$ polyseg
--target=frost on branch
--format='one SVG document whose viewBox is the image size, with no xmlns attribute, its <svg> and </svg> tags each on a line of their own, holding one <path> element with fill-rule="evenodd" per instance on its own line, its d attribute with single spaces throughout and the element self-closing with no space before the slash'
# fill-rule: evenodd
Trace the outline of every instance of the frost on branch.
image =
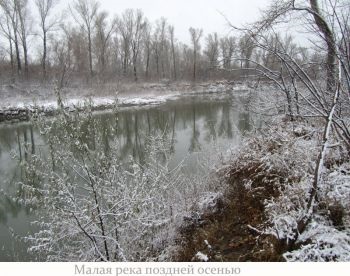
<svg viewBox="0 0 350 276">
<path fill-rule="evenodd" d="M 164 134 L 154 133 L 153 137 L 148 137 L 146 148 L 147 153 L 144 162 L 138 162 L 131 157 L 127 163 L 119 155 L 118 140 L 107 134 L 118 129 L 113 127 L 103 129 L 95 117 L 89 111 L 85 113 L 62 114 L 53 120 L 45 120 L 39 117 L 37 123 L 49 146 L 50 156 L 49 160 L 45 160 L 39 156 L 34 157 L 31 162 L 24 165 L 28 177 L 22 187 L 26 195 L 23 203 L 35 206 L 41 217 L 36 223 L 40 230 L 32 236 L 26 237 L 30 251 L 35 252 L 45 260 L 56 261 L 137 261 L 150 260 L 161 251 L 173 234 L 176 222 L 186 205 L 181 191 L 190 190 L 193 183 L 188 181 L 181 172 L 182 165 L 170 166 L 170 147 Z"/>
</svg>

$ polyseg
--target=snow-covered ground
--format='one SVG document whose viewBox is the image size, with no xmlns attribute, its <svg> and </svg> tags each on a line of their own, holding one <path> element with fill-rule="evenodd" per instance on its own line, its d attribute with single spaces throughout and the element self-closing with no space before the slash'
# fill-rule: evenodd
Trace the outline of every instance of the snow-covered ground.
<svg viewBox="0 0 350 276">
<path fill-rule="evenodd" d="M 289 242 L 294 241 L 295 245 L 291 250 L 284 253 L 283 257 L 288 261 L 350 261 L 350 234 L 349 230 L 350 222 L 349 204 L 350 198 L 350 163 L 346 151 L 340 143 L 335 144 L 336 146 L 328 149 L 324 166 L 322 166 L 322 180 L 318 185 L 318 201 L 313 210 L 313 214 L 305 230 L 297 234 L 298 224 L 308 211 L 306 207 L 309 199 L 310 190 L 313 185 L 316 161 L 320 148 L 321 139 L 323 132 L 322 124 L 313 126 L 305 121 L 297 122 L 285 122 L 276 120 L 269 129 L 246 140 L 230 162 L 232 166 L 231 171 L 238 171 L 253 167 L 253 173 L 245 178 L 242 183 L 248 193 L 253 193 L 264 187 L 268 187 L 276 189 L 279 195 L 276 197 L 266 198 L 264 203 L 267 220 L 265 225 L 258 225 L 261 229 L 257 232 L 275 236 L 277 240 Z M 255 169 L 256 164 L 260 165 Z"/>
<path fill-rule="evenodd" d="M 171 99 L 175 98 L 179 95 L 174 94 L 172 95 L 160 96 L 150 97 L 152 96 L 134 97 L 93 97 L 85 98 L 81 97 L 73 98 L 69 98 L 63 99 L 64 106 L 68 108 L 68 109 L 83 108 L 86 103 L 91 103 L 91 106 L 96 108 L 101 107 L 107 108 L 113 106 L 117 102 L 118 105 L 126 106 L 143 105 L 150 105 L 159 104 Z M 30 101 L 21 101 L 19 98 L 16 102 L 6 101 L 6 100 L 1 103 L 1 110 L 26 109 L 31 110 L 35 110 L 37 109 L 47 111 L 55 110 L 58 108 L 58 104 L 56 100 L 52 99 L 48 100 Z"/>
<path fill-rule="evenodd" d="M 119 88 L 111 86 L 107 88 L 104 86 L 99 89 L 98 87 L 92 88 L 77 88 L 63 89 L 61 92 L 64 104 L 68 109 L 83 108 L 86 103 L 90 102 L 91 106 L 95 108 L 105 108 L 112 107 L 116 102 L 121 106 L 155 105 L 187 95 L 207 93 L 215 93 L 229 91 L 241 91 L 248 90 L 247 85 L 240 83 L 236 84 L 224 82 L 218 82 L 214 83 L 205 83 L 194 85 L 180 83 L 172 85 L 150 84 L 145 84 L 136 86 Z M 46 87 L 36 86 L 20 87 L 11 85 L 3 85 L 0 89 L 1 102 L 0 103 L 0 111 L 21 109 L 51 111 L 56 110 L 58 106 L 54 91 L 54 87 L 50 86 Z"/>
</svg>

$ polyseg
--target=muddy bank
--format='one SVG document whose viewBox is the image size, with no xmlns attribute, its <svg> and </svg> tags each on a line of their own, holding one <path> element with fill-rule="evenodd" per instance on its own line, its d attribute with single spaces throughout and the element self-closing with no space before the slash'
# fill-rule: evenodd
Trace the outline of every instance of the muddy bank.
<svg viewBox="0 0 350 276">
<path fill-rule="evenodd" d="M 180 230 L 177 242 L 180 246 L 172 258 L 176 261 L 202 261 L 198 256 L 198 251 L 208 257 L 208 261 L 227 261 L 231 262 L 254 261 L 283 261 L 282 255 L 283 251 L 280 247 L 277 240 L 265 235 L 262 235 L 258 229 L 267 220 L 264 211 L 264 200 L 272 196 L 277 196 L 278 192 L 271 187 L 267 187 L 261 183 L 256 183 L 257 192 L 251 193 L 247 193 L 246 189 L 240 184 L 242 179 L 248 177 L 247 171 L 238 176 L 232 175 L 227 181 L 231 186 L 222 198 L 217 199 L 215 211 L 211 210 L 205 211 L 200 217 L 200 219 L 189 219 Z"/>
</svg>

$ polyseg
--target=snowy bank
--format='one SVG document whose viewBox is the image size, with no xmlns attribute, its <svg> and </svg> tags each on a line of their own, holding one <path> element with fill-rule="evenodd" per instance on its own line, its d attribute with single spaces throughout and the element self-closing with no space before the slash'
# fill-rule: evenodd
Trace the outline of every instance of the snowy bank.
<svg viewBox="0 0 350 276">
<path fill-rule="evenodd" d="M 228 185 L 221 201 L 221 209 L 213 209 L 212 204 L 199 204 L 201 210 L 206 206 L 207 213 L 201 216 L 201 224 L 181 229 L 180 234 L 182 245 L 175 255 L 175 260 L 184 261 L 201 256 L 207 256 L 208 261 L 350 261 L 350 160 L 346 150 L 339 142 L 328 150 L 322 174 L 323 181 L 319 187 L 316 203 L 310 220 L 302 233 L 298 233 L 298 224 L 307 211 L 307 203 L 312 185 L 315 168 L 323 133 L 322 123 L 300 120 L 292 122 L 279 118 L 268 127 L 250 137 L 246 138 L 241 147 L 233 152 L 219 172 L 223 185 Z M 213 195 L 207 198 L 216 198 Z"/>
<path fill-rule="evenodd" d="M 207 94 L 216 94 L 224 92 L 228 92 L 239 93 L 239 91 L 246 91 L 249 89 L 247 85 L 242 83 L 222 82 L 217 82 L 213 83 L 200 83 L 195 85 L 182 83 L 173 85 L 151 84 L 145 84 L 138 86 L 134 86 L 122 89 L 120 93 L 116 93 L 117 89 L 109 88 L 108 92 L 90 88 L 85 91 L 81 89 L 75 91 L 64 89 L 61 92 L 64 105 L 67 111 L 82 110 L 88 105 L 94 110 L 99 110 L 110 109 L 116 106 L 121 107 L 143 106 L 150 105 L 158 105 L 182 97 Z M 3 94 L 2 100 L 0 104 L 0 121 L 19 120 L 27 120 L 32 112 L 37 112 L 44 113 L 48 115 L 53 115 L 58 108 L 57 98 L 51 93 L 45 90 L 35 89 L 25 92 L 18 88 L 13 93 L 7 88 L 2 87 L 0 94 Z M 17 93 L 16 91 L 22 91 Z"/>
</svg>

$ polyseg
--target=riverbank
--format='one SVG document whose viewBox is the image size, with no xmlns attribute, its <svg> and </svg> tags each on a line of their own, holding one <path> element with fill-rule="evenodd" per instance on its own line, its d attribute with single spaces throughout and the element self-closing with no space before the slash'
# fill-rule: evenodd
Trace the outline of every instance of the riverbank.
<svg viewBox="0 0 350 276">
<path fill-rule="evenodd" d="M 306 212 L 306 206 L 312 184 L 316 160 L 319 152 L 323 128 L 320 122 L 309 122 L 302 120 L 292 122 L 280 119 L 273 121 L 271 126 L 247 138 L 239 149 L 231 154 L 223 167 L 218 173 L 225 190 L 221 196 L 215 197 L 210 207 L 203 210 L 197 209 L 197 217 L 186 220 L 179 230 L 176 241 L 173 245 L 170 259 L 174 261 L 350 261 L 350 165 L 348 152 L 338 143 L 328 150 L 322 174 L 322 182 L 319 187 L 317 203 L 314 208 L 312 217 L 304 232 L 295 234 L 298 222 Z"/>
<path fill-rule="evenodd" d="M 156 105 L 188 95 L 218 93 L 230 91 L 249 91 L 249 83 L 221 81 L 223 82 L 205 83 L 164 83 L 126 84 L 102 85 L 94 87 L 75 87 L 65 88 L 60 91 L 65 107 L 68 111 L 81 110 L 85 109 L 87 102 L 93 110 L 105 110 L 113 108 L 116 104 L 120 107 L 125 107 L 151 105 Z M 30 85 L 26 86 L 6 85 L 1 86 L 0 94 L 2 99 L 0 106 L 0 122 L 17 120 L 22 121 L 28 120 L 32 113 L 43 113 L 46 115 L 54 115 L 58 107 L 54 86 L 40 86 Z"/>
</svg>

